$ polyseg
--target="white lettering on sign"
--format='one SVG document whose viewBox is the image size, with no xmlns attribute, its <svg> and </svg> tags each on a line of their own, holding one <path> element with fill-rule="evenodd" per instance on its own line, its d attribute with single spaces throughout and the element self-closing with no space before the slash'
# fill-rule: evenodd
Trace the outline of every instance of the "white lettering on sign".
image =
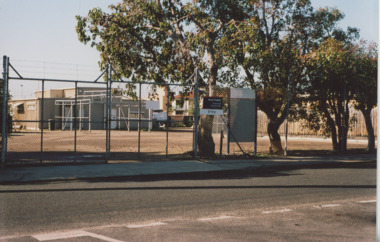
<svg viewBox="0 0 380 242">
<path fill-rule="evenodd" d="M 200 112 L 201 115 L 223 115 L 223 110 L 221 109 L 201 109 Z"/>
<path fill-rule="evenodd" d="M 204 97 L 203 100 L 203 106 L 202 104 L 203 109 L 222 109 L 223 105 L 223 98 L 221 97 Z"/>
</svg>

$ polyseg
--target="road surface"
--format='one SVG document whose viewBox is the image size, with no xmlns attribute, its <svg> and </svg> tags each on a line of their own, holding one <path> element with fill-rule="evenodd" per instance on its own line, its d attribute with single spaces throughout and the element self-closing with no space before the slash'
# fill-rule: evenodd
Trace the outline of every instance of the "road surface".
<svg viewBox="0 0 380 242">
<path fill-rule="evenodd" d="M 180 177 L 168 180 L 164 176 L 160 179 L 139 181 L 103 180 L 0 186 L 0 240 L 5 241 L 173 241 L 223 241 L 227 240 L 244 241 L 302 240 L 313 241 L 375 241 L 376 195 L 376 168 L 374 163 L 359 166 L 349 164 L 343 167 L 328 168 L 264 170 L 259 172 L 237 171 L 222 176 Z"/>
</svg>

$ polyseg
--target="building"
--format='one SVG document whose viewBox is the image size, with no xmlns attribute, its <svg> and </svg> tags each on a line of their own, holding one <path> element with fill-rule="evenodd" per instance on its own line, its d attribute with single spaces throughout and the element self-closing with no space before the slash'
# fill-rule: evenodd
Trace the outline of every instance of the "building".
<svg viewBox="0 0 380 242">
<path fill-rule="evenodd" d="M 51 129 L 74 130 L 74 126 L 75 116 L 77 119 L 77 129 L 81 130 L 102 129 L 106 129 L 107 100 L 106 89 L 102 88 L 86 87 L 77 87 L 77 96 L 75 99 L 75 88 L 55 89 L 45 90 L 43 94 L 42 91 L 36 91 L 34 99 L 27 99 L 9 100 L 11 111 L 13 129 L 18 129 L 39 130 L 41 127 L 41 120 L 45 120 L 42 125 L 43 129 Z M 152 125 L 150 120 L 152 120 L 153 109 L 148 107 L 157 106 L 154 101 L 143 100 L 139 101 L 132 100 L 127 97 L 123 96 L 121 89 L 111 89 L 112 97 L 110 107 L 110 113 L 111 118 L 110 129 L 120 129 L 133 130 L 138 128 L 140 118 L 140 128 L 144 128 L 151 129 Z"/>
<path fill-rule="evenodd" d="M 181 94 L 174 96 L 174 100 L 172 103 L 172 115 L 174 116 L 178 115 L 183 116 L 193 116 L 194 106 L 194 92 L 192 92 L 188 94 Z"/>
</svg>

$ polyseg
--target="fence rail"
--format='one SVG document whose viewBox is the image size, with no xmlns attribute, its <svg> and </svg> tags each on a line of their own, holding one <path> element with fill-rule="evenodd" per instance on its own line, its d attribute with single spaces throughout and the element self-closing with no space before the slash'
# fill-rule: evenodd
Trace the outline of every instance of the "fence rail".
<svg viewBox="0 0 380 242">
<path fill-rule="evenodd" d="M 111 160 L 135 160 L 177 158 L 197 158 L 198 146 L 197 124 L 200 119 L 199 111 L 198 70 L 185 82 L 189 84 L 170 83 L 158 84 L 151 82 L 133 82 L 121 79 L 110 63 L 105 70 L 95 72 L 96 79 L 79 78 L 81 71 L 77 69 L 77 79 L 73 80 L 51 75 L 43 62 L 43 72 L 35 72 L 36 66 L 25 72 L 16 65 L 12 66 L 8 57 L 4 57 L 4 86 L 1 91 L 10 95 L 3 95 L 4 106 L 2 115 L 10 114 L 8 119 L 3 118 L 2 129 L 9 126 L 9 132 L 2 132 L 1 146 L 2 150 L 1 165 L 54 164 L 84 162 L 107 162 Z M 256 151 L 256 145 L 253 121 L 248 122 L 251 132 L 238 132 L 242 118 L 235 118 L 240 111 L 240 117 L 244 107 L 253 112 L 250 99 L 240 97 L 243 101 L 239 102 L 239 95 L 230 102 L 230 89 L 215 87 L 215 95 L 223 98 L 225 106 L 223 106 L 225 119 L 217 125 L 218 131 L 211 134 L 214 141 L 216 154 L 245 153 Z M 37 75 L 27 76 L 24 74 L 33 73 Z M 221 130 L 230 130 L 223 134 Z M 201 95 L 208 93 L 205 89 Z M 130 90 L 135 90 L 131 96 Z M 97 81 L 103 77 L 104 81 Z"/>
<path fill-rule="evenodd" d="M 95 162 L 106 162 L 112 160 L 144 159 L 150 157 L 156 159 L 172 157 L 183 159 L 184 158 L 197 158 L 198 121 L 202 119 L 199 114 L 199 98 L 209 93 L 206 89 L 199 92 L 197 84 L 199 76 L 196 71 L 189 79 L 191 84 L 184 85 L 167 83 L 158 88 L 155 83 L 122 81 L 118 75 L 111 76 L 111 65 L 99 75 L 99 70 L 94 76 L 98 79 L 81 79 L 80 70 L 77 69 L 77 80 L 71 80 L 49 75 L 45 66 L 36 74 L 44 77 L 32 76 L 26 77 L 24 71 L 16 72 L 17 66 L 10 66 L 9 58 L 3 57 L 3 79 L 0 78 L 1 90 L 3 94 L 2 103 L 1 166 L 19 163 L 23 164 L 61 163 L 86 161 Z M 257 134 L 267 135 L 267 116 L 261 111 L 256 112 L 256 106 L 252 104 L 257 96 L 250 91 L 228 88 L 216 87 L 213 95 L 223 99 L 223 115 L 201 120 L 210 124 L 205 126 L 213 128 L 212 136 L 215 146 L 215 154 L 225 155 L 250 154 L 263 151 L 263 145 L 268 147 L 268 140 L 257 142 Z M 348 136 L 367 136 L 364 119 L 361 113 L 352 109 L 350 114 L 356 117 Z M 305 128 L 302 122 L 290 122 L 289 127 L 289 135 L 320 135 L 320 133 Z M 134 88 L 136 96 L 123 95 L 119 90 L 127 90 L 127 85 Z M 373 109 L 372 117 L 375 133 L 377 129 L 377 110 Z M 286 132 L 284 123 L 279 129 L 281 136 Z M 10 76 L 9 65 L 17 77 Z M 102 77 L 108 82 L 97 81 Z M 159 100 L 159 105 L 150 102 Z M 259 142 L 260 149 L 256 148 Z"/>
</svg>

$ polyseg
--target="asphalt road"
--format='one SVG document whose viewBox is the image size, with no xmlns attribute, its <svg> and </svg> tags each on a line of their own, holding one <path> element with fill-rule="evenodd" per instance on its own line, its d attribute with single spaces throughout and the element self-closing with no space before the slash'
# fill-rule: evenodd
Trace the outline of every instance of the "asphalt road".
<svg viewBox="0 0 380 242">
<path fill-rule="evenodd" d="M 37 235 L 54 233 L 52 238 L 58 238 L 56 232 L 75 233 L 66 241 L 105 241 L 109 238 L 116 239 L 111 241 L 130 241 L 131 237 L 138 241 L 177 241 L 181 237 L 183 241 L 199 241 L 202 235 L 213 240 L 251 240 L 254 234 L 258 240 L 286 239 L 318 240 L 320 234 L 325 234 L 327 240 L 364 240 L 375 238 L 375 230 L 376 168 L 375 163 L 360 166 L 347 164 L 345 167 L 286 170 L 237 171 L 222 175 L 213 174 L 196 177 L 163 177 L 159 179 L 135 181 L 121 180 L 98 180 L 41 184 L 0 186 L 0 240 L 15 241 L 43 241 Z M 141 225 L 149 225 L 143 230 Z"/>
</svg>

